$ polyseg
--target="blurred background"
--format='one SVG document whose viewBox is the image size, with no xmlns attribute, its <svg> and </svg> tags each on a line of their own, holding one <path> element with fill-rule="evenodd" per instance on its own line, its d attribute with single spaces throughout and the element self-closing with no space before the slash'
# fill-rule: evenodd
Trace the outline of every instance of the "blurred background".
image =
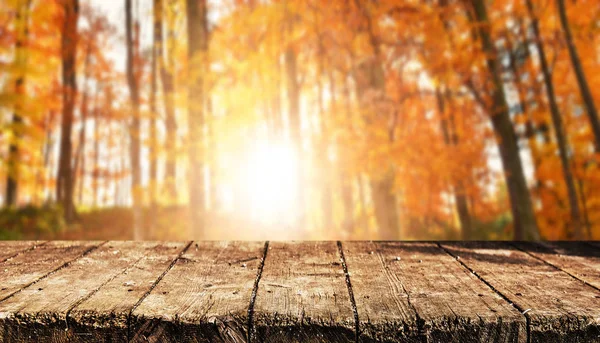
<svg viewBox="0 0 600 343">
<path fill-rule="evenodd" d="M 0 0 L 0 234 L 0 239 L 574 239 L 600 239 L 600 34 L 600 2 L 594 0 L 159 0 Z"/>
</svg>

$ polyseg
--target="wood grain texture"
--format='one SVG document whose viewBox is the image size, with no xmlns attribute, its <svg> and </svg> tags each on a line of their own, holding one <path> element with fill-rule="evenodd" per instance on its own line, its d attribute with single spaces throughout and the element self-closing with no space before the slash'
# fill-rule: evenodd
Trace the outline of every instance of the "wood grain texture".
<svg viewBox="0 0 600 343">
<path fill-rule="evenodd" d="M 505 243 L 491 242 L 467 242 L 465 243 L 445 243 L 441 245 L 455 256 L 501 294 L 526 314 L 529 321 L 530 338 L 532 342 L 594 342 L 600 340 L 600 292 L 565 273 Z"/>
<path fill-rule="evenodd" d="M 398 277 L 390 272 L 384 257 L 379 254 L 378 249 L 373 242 L 349 242 L 341 244 L 349 272 L 359 318 L 360 337 L 363 342 L 371 340 L 387 342 L 405 341 L 410 342 L 418 342 L 422 340 L 419 330 L 420 323 L 415 310 L 411 304 L 407 293 Z"/>
<path fill-rule="evenodd" d="M 119 275 L 133 267 L 147 253 L 157 247 L 159 243 L 141 242 L 108 242 L 86 255 L 79 258 L 64 268 L 60 269 L 0 303 L 0 322 L 4 327 L 0 341 L 33 342 L 66 342 L 89 341 L 86 334 L 81 335 L 71 326 L 69 317 L 71 310 L 98 291 L 103 286 Z"/>
<path fill-rule="evenodd" d="M 361 338 L 382 341 L 415 341 L 424 339 L 428 342 L 527 342 L 526 318 L 434 243 L 409 243 L 387 242 L 370 243 L 362 242 L 349 242 L 343 244 L 354 291 L 361 325 Z M 400 335 L 403 329 L 411 333 L 421 333 L 422 337 Z M 418 328 L 415 318 L 419 319 Z M 409 311 L 416 311 L 416 315 Z"/>
<path fill-rule="evenodd" d="M 249 337 L 254 342 L 346 342 L 358 340 L 367 342 L 600 342 L 600 249 L 592 243 L 561 242 L 535 243 L 468 242 L 460 243 L 343 242 L 271 242 L 267 251 L 263 242 L 57 242 L 0 242 L 7 257 L 0 265 L 0 342 L 246 342 Z"/>
<path fill-rule="evenodd" d="M 88 342 L 123 341 L 128 341 L 129 317 L 130 313 L 134 308 L 158 282 L 162 275 L 167 273 L 171 265 L 189 244 L 182 242 L 164 242 L 146 250 L 142 258 L 130 268 L 103 285 L 97 292 L 70 311 L 69 318 L 70 327 L 82 341 Z"/>
<path fill-rule="evenodd" d="M 37 246 L 46 243 L 42 241 L 0 241 L 0 263 L 1 263 L 12 257 L 16 256 L 18 254 L 29 250 Z"/>
<path fill-rule="evenodd" d="M 91 249 L 97 246 L 101 242 L 81 242 L 53 241 L 26 251 L 0 264 L 0 300 L 4 300 L 24 288 L 81 256 Z"/>
<path fill-rule="evenodd" d="M 131 324 L 131 337 L 133 342 L 245 342 L 247 334 L 248 309 L 256 276 L 264 253 L 264 242 L 196 242 L 186 251 L 159 283 L 132 313 Z"/>
<path fill-rule="evenodd" d="M 355 340 L 354 317 L 339 253 L 335 242 L 274 242 L 270 244 L 254 306 L 255 341 L 268 342 L 347 342 Z"/>
<path fill-rule="evenodd" d="M 550 264 L 595 287 L 600 289 L 600 248 L 596 247 L 587 243 L 577 242 L 543 242 L 535 243 L 519 242 L 514 245 L 532 255 Z"/>
</svg>

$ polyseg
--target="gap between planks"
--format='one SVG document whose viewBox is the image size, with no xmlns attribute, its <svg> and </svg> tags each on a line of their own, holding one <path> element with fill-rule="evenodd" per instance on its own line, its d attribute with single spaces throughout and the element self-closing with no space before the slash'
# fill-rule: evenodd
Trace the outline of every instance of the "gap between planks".
<svg viewBox="0 0 600 343">
<path fill-rule="evenodd" d="M 31 246 L 19 251 L 15 252 L 15 253 L 0 260 L 0 263 L 3 263 L 12 259 L 22 254 L 35 249 L 38 247 L 45 245 L 49 241 L 40 241 L 39 243 L 35 243 Z"/>
<path fill-rule="evenodd" d="M 269 241 L 265 241 L 264 248 L 261 260 L 258 268 L 257 273 L 253 287 L 247 313 L 248 313 L 247 326 L 247 343 L 250 343 L 252 340 L 255 328 L 254 327 L 253 319 L 254 315 L 254 308 L 256 300 L 258 289 L 265 263 L 268 253 L 269 245 Z"/>
<path fill-rule="evenodd" d="M 597 291 L 600 291 L 600 288 L 580 278 L 566 270 L 555 264 L 545 260 L 537 255 L 533 254 L 517 245 L 513 243 L 509 243 L 509 245 L 522 252 L 530 256 L 535 259 L 540 261 L 549 266 L 559 271 L 567 274 L 573 278 L 592 288 Z M 597 246 L 587 243 L 589 242 L 583 242 L 593 247 Z M 536 244 L 538 243 L 533 243 Z"/>
<path fill-rule="evenodd" d="M 129 343 L 132 339 L 131 330 L 131 320 L 132 314 L 135 310 L 142 302 L 156 287 L 162 280 L 165 276 L 173 267 L 176 263 L 181 257 L 190 247 L 193 243 L 193 241 L 189 241 L 187 244 L 171 262 L 164 272 L 157 278 L 148 291 L 146 291 L 138 301 L 133 305 L 128 314 L 127 323 L 127 339 Z"/>
<path fill-rule="evenodd" d="M 250 301 L 248 307 L 247 340 L 249 343 L 253 340 L 254 324 L 254 306 L 265 262 L 268 257 L 269 243 L 267 240 L 264 247 L 261 260 L 257 271 Z M 360 342 L 360 335 L 359 316 L 352 288 L 352 280 L 351 273 L 348 268 L 343 250 L 343 242 L 337 241 L 338 252 L 345 277 L 345 281 L 350 300 L 355 322 L 355 338 L 356 342 Z M 436 246 L 455 259 L 460 265 L 471 273 L 508 303 L 516 309 L 525 317 L 527 324 L 527 342 L 530 342 L 531 337 L 530 332 L 530 319 L 525 310 L 511 302 L 509 298 L 494 287 L 486 280 L 438 242 Z M 131 340 L 130 331 L 130 321 L 132 313 L 141 303 L 156 287 L 193 243 L 191 240 L 170 263 L 170 264 L 156 280 L 151 287 L 136 303 L 129 312 L 128 323 L 128 340 Z M 28 287 L 44 279 L 58 271 L 67 267 L 75 261 L 83 257 L 107 243 L 106 241 L 89 248 L 75 258 L 66 262 L 57 268 L 47 273 L 41 277 L 15 292 L 0 300 L 3 301 L 13 296 L 19 292 L 24 288 Z M 538 257 L 514 245 L 509 244 L 517 249 L 526 253 L 534 258 L 543 262 L 558 270 L 566 273 L 575 279 L 599 291 L 600 289 L 594 286 L 557 266 Z M 44 244 L 48 242 L 44 242 L 34 245 L 15 254 L 15 256 L 24 253 Z M 104 284 L 90 293 L 86 298 L 90 297 L 99 290 Z M 128 269 L 132 268 L 138 262 L 134 262 Z"/>
<path fill-rule="evenodd" d="M 60 270 L 64 269 L 74 262 L 83 257 L 107 243 L 109 241 L 104 241 L 99 244 L 90 247 L 74 258 L 64 263 L 58 267 L 43 275 L 37 279 L 33 281 L 28 284 L 24 285 L 16 291 L 0 299 L 0 303 L 10 298 L 19 293 L 24 289 L 41 281 Z M 40 246 L 48 242 L 44 242 L 43 244 L 35 245 L 31 248 L 16 254 L 13 258 L 21 254 L 29 251 L 34 250 L 35 246 Z M 8 259 L 2 262 L 10 260 Z"/>
<path fill-rule="evenodd" d="M 357 343 L 359 342 L 360 328 L 360 324 L 358 311 L 351 282 L 350 274 L 348 269 L 347 264 L 343 250 L 342 242 L 337 240 L 338 251 L 342 266 L 345 276 L 345 280 L 348 291 L 355 322 L 355 342 Z"/>
<path fill-rule="evenodd" d="M 460 260 L 460 257 L 455 255 L 447 249 L 443 247 L 441 243 L 437 242 L 437 246 L 451 256 L 463 267 L 469 271 L 494 292 L 497 294 L 509 304 L 519 311 L 526 319 L 526 325 L 527 343 L 531 343 L 531 320 L 526 310 L 514 303 L 504 294 L 494 287 L 491 283 L 486 280 L 473 269 Z"/>
</svg>

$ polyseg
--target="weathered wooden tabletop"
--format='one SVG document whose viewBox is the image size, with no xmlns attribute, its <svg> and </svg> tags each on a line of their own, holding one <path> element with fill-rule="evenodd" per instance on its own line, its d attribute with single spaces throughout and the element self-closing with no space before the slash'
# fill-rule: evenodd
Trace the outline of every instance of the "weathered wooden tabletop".
<svg viewBox="0 0 600 343">
<path fill-rule="evenodd" d="M 159 242 L 35 242 L 0 242 L 0 342 L 255 342 L 600 342 L 600 243 L 513 243 L 485 242 L 443 243 L 359 242 Z"/>
</svg>

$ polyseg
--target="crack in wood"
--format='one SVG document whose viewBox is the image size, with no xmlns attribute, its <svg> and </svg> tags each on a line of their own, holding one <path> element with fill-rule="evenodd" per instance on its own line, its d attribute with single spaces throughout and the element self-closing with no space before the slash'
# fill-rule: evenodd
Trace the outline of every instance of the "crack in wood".
<svg viewBox="0 0 600 343">
<path fill-rule="evenodd" d="M 30 251 L 35 249 L 48 243 L 48 241 L 43 241 L 38 244 L 33 244 L 33 245 L 29 247 L 19 251 L 1 260 L 0 259 L 0 263 L 3 263 L 12 259 L 22 254 Z"/>
<path fill-rule="evenodd" d="M 78 299 L 75 303 L 71 305 L 67 311 L 65 316 L 66 330 L 68 330 L 68 325 L 71 313 L 74 309 L 85 301 L 89 299 L 93 296 L 103 287 L 119 276 L 124 274 L 135 267 L 138 263 L 144 259 L 144 255 L 138 259 L 134 261 L 131 265 L 125 268 L 118 273 L 116 273 L 97 287 L 90 292 L 85 296 L 80 299 Z"/>
<path fill-rule="evenodd" d="M 442 246 L 438 241 L 437 246 L 444 251 L 449 255 L 453 257 L 455 261 L 456 261 L 470 272 L 487 286 L 494 292 L 516 309 L 525 317 L 526 321 L 526 325 L 527 343 L 531 343 L 531 319 L 526 310 L 525 310 L 516 304 L 492 285 L 491 283 L 486 280 L 473 269 L 471 268 L 458 257 L 449 250 Z"/>
<path fill-rule="evenodd" d="M 600 288 L 595 286 L 571 273 L 568 271 L 556 265 L 537 256 L 524 249 L 523 249 L 517 245 L 512 243 L 508 243 L 510 245 L 516 249 L 523 252 L 530 256 L 559 271 L 563 272 L 567 274 L 573 278 L 598 291 L 600 291 Z"/>
<path fill-rule="evenodd" d="M 137 302 L 133 305 L 128 314 L 127 321 L 127 338 L 128 342 L 132 340 L 131 331 L 131 319 L 133 311 L 137 308 L 148 295 L 152 292 L 165 276 L 173 267 L 181 257 L 189 248 L 192 245 L 193 241 L 189 241 L 187 244 L 178 254 L 171 262 L 168 266 L 154 282 L 148 291 L 145 292 Z"/>
<path fill-rule="evenodd" d="M 7 300 L 19 293 L 24 289 L 29 287 L 43 280 L 62 269 L 67 267 L 79 259 L 87 255 L 93 251 L 99 248 L 109 241 L 104 241 L 97 245 L 90 247 L 74 258 L 64 263 L 58 267 L 45 274 L 34 281 L 28 284 L 24 285 L 16 291 L 1 299 L 0 298 L 0 303 Z"/>
<path fill-rule="evenodd" d="M 337 245 L 343 270 L 345 275 L 345 279 L 351 304 L 353 315 L 354 313 L 355 329 L 355 341 L 358 343 L 360 335 L 360 324 L 358 311 L 352 287 L 350 274 L 347 265 L 345 257 L 343 250 L 342 242 L 337 240 Z"/>
<path fill-rule="evenodd" d="M 247 331 L 247 342 L 251 343 L 253 336 L 255 330 L 253 326 L 254 307 L 256 300 L 258 289 L 262 275 L 263 270 L 268 253 L 269 245 L 269 241 L 266 241 L 264 245 L 263 255 L 262 255 L 260 263 L 257 270 L 257 274 L 255 280 L 252 291 L 250 301 L 248 308 Z"/>
</svg>

